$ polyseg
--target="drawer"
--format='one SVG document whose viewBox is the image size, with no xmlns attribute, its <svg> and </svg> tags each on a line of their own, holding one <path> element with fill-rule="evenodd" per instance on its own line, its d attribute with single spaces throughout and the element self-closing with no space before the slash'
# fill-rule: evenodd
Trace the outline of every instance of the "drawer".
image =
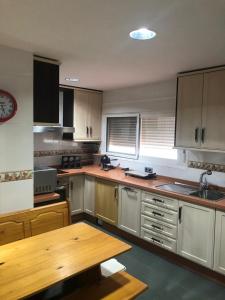
<svg viewBox="0 0 225 300">
<path fill-rule="evenodd" d="M 178 213 L 174 211 L 152 205 L 148 203 L 142 202 L 141 209 L 141 213 L 151 217 L 152 218 L 160 220 L 166 222 L 176 225 L 177 225 Z"/>
<path fill-rule="evenodd" d="M 172 239 L 156 233 L 150 230 L 146 229 L 142 227 L 141 230 L 141 238 L 156 245 L 166 249 L 175 253 L 177 252 L 176 249 L 177 247 L 176 240 Z"/>
<path fill-rule="evenodd" d="M 154 205 L 165 208 L 173 210 L 178 211 L 179 206 L 178 201 L 178 200 L 162 196 L 155 194 L 148 193 L 144 192 L 142 192 L 142 201 L 147 202 Z"/>
<path fill-rule="evenodd" d="M 163 234 L 171 238 L 172 238 L 176 239 L 177 235 L 177 227 L 174 225 L 163 222 L 144 215 L 141 215 L 141 226 L 154 232 L 158 233 Z"/>
</svg>

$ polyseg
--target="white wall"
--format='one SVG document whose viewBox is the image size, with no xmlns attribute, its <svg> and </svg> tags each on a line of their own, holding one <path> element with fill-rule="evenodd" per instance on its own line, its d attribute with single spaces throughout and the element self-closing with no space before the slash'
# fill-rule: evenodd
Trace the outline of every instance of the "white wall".
<svg viewBox="0 0 225 300">
<path fill-rule="evenodd" d="M 31 173 L 33 166 L 33 135 L 32 131 L 33 117 L 33 54 L 27 52 L 6 47 L 0 45 L 0 89 L 10 92 L 16 99 L 18 106 L 17 114 L 14 118 L 3 124 L 0 124 L 0 174 L 2 177 L 8 174 L 10 176 L 21 174 L 21 171 L 27 171 Z M 33 179 L 28 179 L 22 180 L 20 178 L 9 179 L 5 182 L 0 182 L 0 213 L 17 210 L 29 208 L 33 207 Z"/>
<path fill-rule="evenodd" d="M 173 112 L 175 115 L 176 95 L 176 79 L 167 81 L 120 89 L 103 92 L 103 112 L 102 141 L 101 150 L 103 154 L 105 152 L 106 134 L 106 126 L 104 118 L 105 114 L 137 112 L 135 113 L 158 112 Z M 209 153 L 197 151 L 180 151 L 178 153 L 178 160 L 170 160 L 154 158 L 150 158 L 143 160 L 139 159 L 135 160 L 118 158 L 118 161 L 113 163 L 115 164 L 120 163 L 120 166 L 125 167 L 129 167 L 134 169 L 143 170 L 145 166 L 152 166 L 157 173 L 157 174 L 195 181 L 199 181 L 199 176 L 202 170 L 187 168 L 187 160 L 193 160 L 225 164 L 225 155 L 217 153 Z M 213 172 L 212 176 L 208 178 L 209 182 L 223 186 L 225 186 L 225 174 L 223 173 Z"/>
</svg>

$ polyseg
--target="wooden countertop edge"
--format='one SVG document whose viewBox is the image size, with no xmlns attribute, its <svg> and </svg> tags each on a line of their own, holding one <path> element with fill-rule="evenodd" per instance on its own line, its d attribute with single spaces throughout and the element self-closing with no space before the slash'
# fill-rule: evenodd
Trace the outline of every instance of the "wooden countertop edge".
<svg viewBox="0 0 225 300">
<path fill-rule="evenodd" d="M 85 170 L 85 166 L 81 169 L 76 169 L 68 171 L 68 173 L 58 175 L 58 178 L 61 178 L 71 176 L 82 175 L 86 175 L 112 182 L 141 189 L 147 192 L 157 193 L 158 194 L 167 197 L 171 197 L 175 199 L 202 206 L 223 211 L 225 211 L 225 198 L 218 201 L 211 201 L 192 196 L 180 194 L 178 193 L 161 190 L 155 186 L 149 187 L 144 186 L 141 182 L 138 183 L 130 182 L 127 180 L 122 180 L 119 178 L 114 178 L 108 175 L 111 171 L 105 172 L 105 175 L 101 175 L 96 172 L 100 170 L 100 166 L 94 166 L 92 170 Z M 162 181 L 166 181 L 163 183 L 171 183 L 177 181 L 189 184 L 196 185 L 196 182 L 188 181 L 181 179 L 163 176 L 157 176 L 160 181 L 158 185 L 163 184 Z M 95 171 L 94 168 L 99 168 Z M 141 180 L 137 178 L 136 181 Z M 148 182 L 152 181 L 150 179 Z"/>
<path fill-rule="evenodd" d="M 57 193 L 46 193 L 48 194 L 44 194 L 36 195 L 34 197 L 34 203 L 39 203 L 49 201 L 58 200 L 60 197 L 61 196 Z"/>
</svg>

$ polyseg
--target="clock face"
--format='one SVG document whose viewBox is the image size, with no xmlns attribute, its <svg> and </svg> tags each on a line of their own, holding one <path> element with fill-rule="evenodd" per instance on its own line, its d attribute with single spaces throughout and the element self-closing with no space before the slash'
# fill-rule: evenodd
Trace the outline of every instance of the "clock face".
<svg viewBox="0 0 225 300">
<path fill-rule="evenodd" d="M 4 122 L 9 120 L 10 119 L 16 114 L 17 108 L 17 104 L 15 98 L 9 93 L 5 91 L 1 90 L 0 91 L 0 122 Z"/>
</svg>

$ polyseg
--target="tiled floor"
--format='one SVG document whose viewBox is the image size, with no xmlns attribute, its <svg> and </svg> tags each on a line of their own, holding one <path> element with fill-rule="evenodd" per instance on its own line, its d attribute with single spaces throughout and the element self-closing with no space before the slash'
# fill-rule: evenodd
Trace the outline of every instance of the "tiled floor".
<svg viewBox="0 0 225 300">
<path fill-rule="evenodd" d="M 149 289 L 137 298 L 139 300 L 225 300 L 225 286 L 218 284 L 199 275 L 191 272 L 170 262 L 165 259 L 143 249 L 138 246 L 132 244 L 132 250 L 117 257 L 117 259 L 126 266 L 128 272 L 143 281 L 149 285 Z M 97 226 L 100 230 L 101 227 Z"/>
</svg>

